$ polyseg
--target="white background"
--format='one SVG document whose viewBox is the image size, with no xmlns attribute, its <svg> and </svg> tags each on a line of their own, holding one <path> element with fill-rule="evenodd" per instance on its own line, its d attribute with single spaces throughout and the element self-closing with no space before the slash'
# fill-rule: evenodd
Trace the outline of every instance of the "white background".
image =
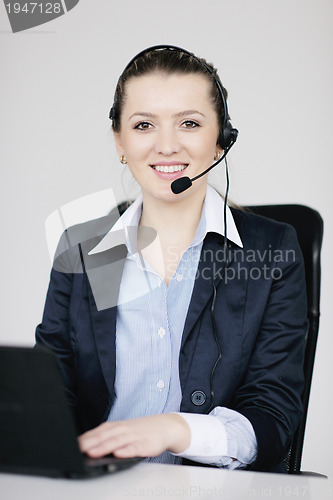
<svg viewBox="0 0 333 500">
<path fill-rule="evenodd" d="M 332 173 L 331 153 L 332 121 L 332 25 L 333 3 L 329 0 L 185 0 L 97 1 L 81 0 L 73 10 L 52 22 L 24 32 L 12 34 L 3 3 L 0 4 L 0 22 L 1 218 L 1 344 L 33 345 L 35 327 L 41 318 L 50 267 L 44 224 L 50 214 L 64 205 L 87 195 L 112 187 L 117 202 L 132 194 L 131 180 L 119 163 L 113 143 L 108 115 L 117 78 L 131 57 L 147 46 L 162 43 L 179 45 L 215 63 L 229 92 L 229 109 L 233 123 L 240 131 L 239 140 L 230 154 L 231 198 L 239 204 L 300 203 L 316 208 L 324 218 L 325 230 L 322 258 L 322 279 L 321 322 L 304 449 L 302 469 L 333 475 L 332 404 L 332 336 L 330 316 L 332 309 Z M 222 167 L 214 175 L 216 183 L 223 189 L 224 176 Z"/>
</svg>

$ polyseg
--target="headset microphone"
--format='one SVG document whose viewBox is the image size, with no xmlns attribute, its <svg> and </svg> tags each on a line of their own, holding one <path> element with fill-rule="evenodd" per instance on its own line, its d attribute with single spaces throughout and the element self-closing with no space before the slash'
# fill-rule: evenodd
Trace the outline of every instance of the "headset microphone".
<svg viewBox="0 0 333 500">
<path fill-rule="evenodd" d="M 192 180 L 188 177 L 182 177 L 178 179 L 177 179 L 171 183 L 171 189 L 174 194 L 179 194 L 181 193 L 190 187 L 191 187 L 193 178 Z"/>
<path fill-rule="evenodd" d="M 192 182 L 203 176 L 216 166 L 224 159 L 231 148 L 235 142 L 236 138 L 224 152 L 224 153 L 221 158 L 220 158 L 212 165 L 203 172 L 200 174 L 196 176 L 191 179 L 188 177 L 182 177 L 175 180 L 171 183 L 171 189 L 174 194 L 179 194 L 186 190 L 187 189 L 192 186 Z"/>
</svg>

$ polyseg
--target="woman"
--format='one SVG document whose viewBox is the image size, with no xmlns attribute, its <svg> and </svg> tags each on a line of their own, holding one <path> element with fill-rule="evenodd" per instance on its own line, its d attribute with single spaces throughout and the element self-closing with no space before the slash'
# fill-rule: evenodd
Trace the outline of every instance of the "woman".
<svg viewBox="0 0 333 500">
<path fill-rule="evenodd" d="M 208 185 L 206 175 L 197 179 L 190 188 L 176 195 L 170 188 L 172 181 L 187 176 L 193 179 L 220 158 L 225 146 L 223 134 L 229 125 L 227 111 L 214 68 L 181 49 L 165 47 L 149 49 L 132 60 L 119 79 L 111 114 L 116 147 L 122 163 L 128 166 L 141 188 L 142 196 L 119 217 L 113 212 L 109 217 L 72 228 L 63 235 L 55 260 L 42 323 L 36 329 L 37 342 L 51 347 L 58 357 L 69 401 L 77 418 L 81 450 L 94 458 L 113 452 L 118 457 L 143 456 L 162 462 L 177 463 L 186 460 L 229 468 L 250 468 L 254 470 L 283 471 L 282 461 L 288 450 L 302 411 L 301 396 L 303 380 L 303 341 L 307 325 L 304 273 L 301 254 L 293 228 L 239 210 L 226 208 L 228 248 L 224 236 L 223 199 Z"/>
</svg>

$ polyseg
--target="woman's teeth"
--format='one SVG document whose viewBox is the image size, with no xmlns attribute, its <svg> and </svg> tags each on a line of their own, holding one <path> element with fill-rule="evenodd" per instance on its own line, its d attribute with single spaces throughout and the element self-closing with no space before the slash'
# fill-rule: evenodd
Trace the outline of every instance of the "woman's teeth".
<svg viewBox="0 0 333 500">
<path fill-rule="evenodd" d="M 184 170 L 188 165 L 189 164 L 185 164 L 181 165 L 165 166 L 156 165 L 152 165 L 152 168 L 158 171 L 158 172 L 171 173 L 178 172 Z"/>
</svg>

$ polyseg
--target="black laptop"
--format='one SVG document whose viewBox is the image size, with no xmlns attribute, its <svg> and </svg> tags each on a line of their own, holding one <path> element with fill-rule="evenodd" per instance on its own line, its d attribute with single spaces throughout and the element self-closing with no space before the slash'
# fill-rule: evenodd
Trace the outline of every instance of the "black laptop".
<svg viewBox="0 0 333 500">
<path fill-rule="evenodd" d="M 66 400 L 61 374 L 54 354 L 48 350 L 23 347 L 14 347 L 2 346 L 0 350 L 0 471 L 56 477 L 80 478 L 92 477 L 130 467 L 142 458 L 120 459 L 110 455 L 96 460 L 83 455 L 79 450 L 73 417 Z"/>
</svg>

